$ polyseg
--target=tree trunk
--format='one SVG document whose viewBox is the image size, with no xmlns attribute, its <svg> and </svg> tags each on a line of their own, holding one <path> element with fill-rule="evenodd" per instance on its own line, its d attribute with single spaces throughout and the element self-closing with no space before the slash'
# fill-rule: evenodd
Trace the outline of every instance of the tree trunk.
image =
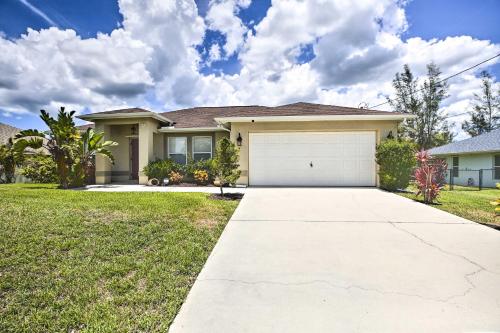
<svg viewBox="0 0 500 333">
<path fill-rule="evenodd" d="M 223 197 L 224 196 L 223 189 L 223 184 L 221 180 L 219 185 L 220 187 L 221 196 Z"/>
</svg>

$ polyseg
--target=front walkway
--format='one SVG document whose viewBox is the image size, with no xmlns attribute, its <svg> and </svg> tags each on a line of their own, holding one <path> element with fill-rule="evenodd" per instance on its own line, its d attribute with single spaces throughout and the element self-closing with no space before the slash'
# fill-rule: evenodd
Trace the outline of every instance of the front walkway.
<svg viewBox="0 0 500 333">
<path fill-rule="evenodd" d="M 500 232 L 410 200 L 375 189 L 305 188 L 249 188 L 196 281 L 169 332 L 474 332 L 500 332 Z"/>
<path fill-rule="evenodd" d="M 220 189 L 218 187 L 210 186 L 194 186 L 190 187 L 174 186 L 151 186 L 135 184 L 107 184 L 103 185 L 89 185 L 83 188 L 79 188 L 75 190 L 105 192 L 191 192 L 214 193 L 220 193 Z M 234 188 L 230 187 L 224 187 L 224 193 L 245 193 L 246 188 L 242 187 L 238 187 Z"/>
</svg>

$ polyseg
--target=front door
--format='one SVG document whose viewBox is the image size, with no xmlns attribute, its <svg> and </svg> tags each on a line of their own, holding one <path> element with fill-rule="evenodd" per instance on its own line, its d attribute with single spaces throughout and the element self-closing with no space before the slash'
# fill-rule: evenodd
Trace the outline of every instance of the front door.
<svg viewBox="0 0 500 333">
<path fill-rule="evenodd" d="M 138 140 L 138 138 L 130 139 L 130 179 L 135 180 L 139 179 L 138 178 L 138 174 L 139 162 L 138 158 L 139 148 Z"/>
</svg>

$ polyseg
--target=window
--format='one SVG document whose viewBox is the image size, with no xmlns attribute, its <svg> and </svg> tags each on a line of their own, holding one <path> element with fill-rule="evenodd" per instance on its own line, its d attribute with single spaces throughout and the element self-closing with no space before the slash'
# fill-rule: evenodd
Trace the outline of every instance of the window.
<svg viewBox="0 0 500 333">
<path fill-rule="evenodd" d="M 500 179 L 500 155 L 494 155 L 494 179 Z"/>
<path fill-rule="evenodd" d="M 169 158 L 180 164 L 186 164 L 187 160 L 187 138 L 185 137 L 169 137 L 168 140 L 168 152 Z"/>
<path fill-rule="evenodd" d="M 208 136 L 195 136 L 197 137 L 193 137 L 193 159 L 194 161 L 205 160 L 212 158 L 212 137 Z"/>
<path fill-rule="evenodd" d="M 459 177 L 459 157 L 457 156 L 453 156 L 452 159 L 452 171 L 453 177 Z"/>
</svg>

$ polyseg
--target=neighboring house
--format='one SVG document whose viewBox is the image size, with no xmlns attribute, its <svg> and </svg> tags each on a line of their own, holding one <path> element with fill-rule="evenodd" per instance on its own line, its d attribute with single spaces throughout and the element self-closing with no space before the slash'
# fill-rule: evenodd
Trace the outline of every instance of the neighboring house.
<svg viewBox="0 0 500 333">
<path fill-rule="evenodd" d="M 2 123 L 0 123 L 0 145 L 8 142 L 9 138 L 12 138 L 21 131 L 21 129 Z"/>
<path fill-rule="evenodd" d="M 94 128 L 94 124 L 93 123 L 89 123 L 87 124 L 76 126 L 77 130 L 81 133 L 85 133 L 89 128 Z"/>
<path fill-rule="evenodd" d="M 305 103 L 296 103 L 276 107 L 254 106 L 198 107 L 163 113 L 157 113 L 139 108 L 133 108 L 101 112 L 79 116 L 80 119 L 94 122 L 96 131 L 104 131 L 106 139 L 116 141 L 119 145 L 112 148 L 115 159 L 114 166 L 105 158 L 99 156 L 96 161 L 96 183 L 136 180 L 143 185 L 149 181 L 142 171 L 150 160 L 169 158 L 184 164 L 190 159 L 196 160 L 212 158 L 216 142 L 219 138 L 228 137 L 240 147 L 240 162 L 241 176 L 237 183 L 245 185 L 318 186 L 374 186 L 378 184 L 375 156 L 376 144 L 390 135 L 396 136 L 398 123 L 408 116 L 404 114 L 363 109 Z"/>
<path fill-rule="evenodd" d="M 495 187 L 496 183 L 500 182 L 500 128 L 487 133 L 461 141 L 455 142 L 439 147 L 434 148 L 429 151 L 432 155 L 444 158 L 447 160 L 448 167 L 451 171 L 451 175 L 454 184 L 461 185 L 479 185 L 480 175 L 482 175 L 482 186 L 487 187 Z"/>
</svg>

